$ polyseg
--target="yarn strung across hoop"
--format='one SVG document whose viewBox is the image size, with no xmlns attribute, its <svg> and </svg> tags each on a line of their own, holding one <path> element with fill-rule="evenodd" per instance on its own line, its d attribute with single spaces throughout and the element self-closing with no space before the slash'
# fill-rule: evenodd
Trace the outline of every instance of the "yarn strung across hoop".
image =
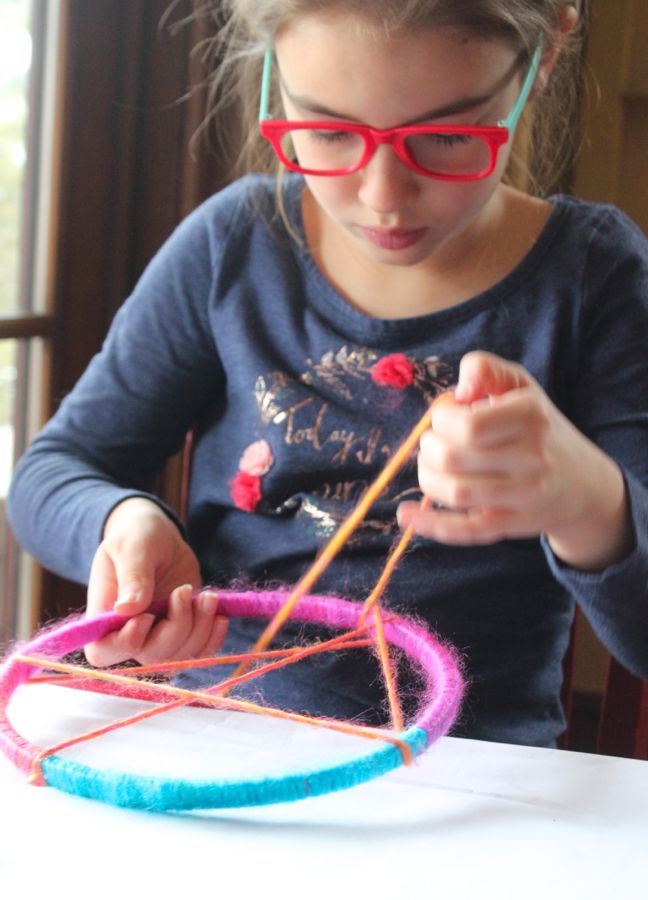
<svg viewBox="0 0 648 900">
<path fill-rule="evenodd" d="M 40 768 L 47 784 L 65 791 L 123 806 L 153 810 L 175 810 L 234 807 L 284 802 L 344 789 L 379 776 L 402 764 L 402 751 L 398 744 L 381 742 L 379 746 L 351 760 L 318 769 L 299 771 L 249 782 L 231 781 L 222 778 L 212 781 L 171 780 L 95 769 L 54 754 L 40 759 Z M 412 722 L 396 737 L 416 756 L 449 730 L 457 714 L 462 694 L 462 681 L 454 652 L 440 643 L 424 629 L 405 618 L 392 616 L 384 624 L 385 636 L 391 645 L 399 647 L 420 671 L 425 684 L 423 705 Z M 24 659 L 36 656 L 57 658 L 123 625 L 125 620 L 113 612 L 93 618 L 77 618 L 34 639 L 8 658 L 0 671 L 0 743 L 4 752 L 23 771 L 31 773 L 43 748 L 33 746 L 15 731 L 7 715 L 7 704 L 14 691 L 28 680 L 38 667 Z M 307 596 L 299 602 L 292 619 L 346 629 L 356 628 L 363 605 L 331 597 Z M 230 616 L 272 616 L 287 598 L 286 592 L 238 593 L 219 592 L 220 610 Z M 197 692 L 198 699 L 207 698 Z"/>
<path fill-rule="evenodd" d="M 430 421 L 429 409 L 292 591 L 248 592 L 219 591 L 219 615 L 266 617 L 271 620 L 249 655 L 244 654 L 233 676 L 205 691 L 190 691 L 164 685 L 144 686 L 121 674 L 84 670 L 57 660 L 123 626 L 127 619 L 111 611 L 92 618 L 78 617 L 41 634 L 12 653 L 0 668 L 0 746 L 6 755 L 35 782 L 121 806 L 154 810 L 178 810 L 234 807 L 290 801 L 344 789 L 379 776 L 418 755 L 449 730 L 457 716 L 464 688 L 456 655 L 422 627 L 403 617 L 383 614 L 377 602 L 414 532 L 409 527 L 391 554 L 373 591 L 364 604 L 307 593 L 362 519 L 371 504 L 407 460 Z M 346 760 L 265 777 L 206 780 L 169 779 L 93 768 L 60 755 L 58 751 L 152 716 L 191 703 L 276 716 L 377 740 L 378 748 Z M 229 697 L 230 686 L 274 667 L 295 662 L 309 653 L 337 647 L 343 649 L 369 642 L 376 644 L 392 716 L 392 730 L 364 727 L 269 709 Z M 111 725 L 43 749 L 33 745 L 15 730 L 6 707 L 19 686 L 38 678 L 41 671 L 60 671 L 110 684 L 122 696 L 145 696 L 164 704 Z M 288 619 L 322 625 L 343 631 L 342 637 L 311 648 L 291 648 L 286 658 L 249 671 L 252 659 L 258 659 Z M 423 702 L 412 722 L 404 726 L 387 645 L 399 648 L 420 674 L 424 683 Z"/>
</svg>

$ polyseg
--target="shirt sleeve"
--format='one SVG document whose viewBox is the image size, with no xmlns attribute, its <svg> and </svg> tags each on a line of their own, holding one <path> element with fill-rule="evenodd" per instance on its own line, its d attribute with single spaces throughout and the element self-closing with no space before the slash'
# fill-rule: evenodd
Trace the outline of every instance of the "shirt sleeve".
<svg viewBox="0 0 648 900">
<path fill-rule="evenodd" d="M 592 239 L 582 284 L 580 325 L 581 339 L 579 358 L 573 361 L 574 384 L 570 386 L 574 404 L 568 413 L 577 426 L 619 464 L 626 482 L 634 532 L 634 546 L 627 558 L 599 573 L 588 573 L 571 568 L 555 557 L 546 539 L 542 542 L 551 570 L 558 581 L 565 586 L 580 605 L 598 637 L 617 659 L 638 676 L 648 679 L 648 347 L 648 243 L 639 230 L 619 210 L 607 209 Z"/>
<path fill-rule="evenodd" d="M 184 221 L 150 263 L 135 290 L 117 314 L 101 351 L 94 357 L 83 376 L 17 465 L 8 498 L 9 521 L 20 543 L 47 568 L 72 580 L 87 583 L 92 559 L 101 540 L 104 523 L 113 507 L 129 496 L 144 495 L 160 503 L 151 492 L 157 472 L 182 445 L 186 432 L 198 421 L 210 399 L 221 389 L 224 379 L 210 327 L 210 300 L 219 260 L 222 255 L 226 226 L 218 229 L 213 198 Z"/>
</svg>

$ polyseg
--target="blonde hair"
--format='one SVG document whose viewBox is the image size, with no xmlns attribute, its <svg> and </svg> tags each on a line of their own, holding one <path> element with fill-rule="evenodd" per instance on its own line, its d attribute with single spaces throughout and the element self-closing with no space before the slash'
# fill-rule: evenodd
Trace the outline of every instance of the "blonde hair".
<svg viewBox="0 0 648 900">
<path fill-rule="evenodd" d="M 196 0 L 194 18 L 207 23 L 215 33 L 202 46 L 211 61 L 208 92 L 208 113 L 203 127 L 210 128 L 215 123 L 220 145 L 236 157 L 233 176 L 252 171 L 277 172 L 277 161 L 271 148 L 258 134 L 258 112 L 262 61 L 266 49 L 272 46 L 277 35 L 296 18 L 308 14 L 333 14 L 338 11 L 354 15 L 371 29 L 388 32 L 447 26 L 464 28 L 482 37 L 499 39 L 530 59 L 540 39 L 546 49 L 555 43 L 555 28 L 562 7 L 577 6 L 580 22 L 562 49 L 548 85 L 525 109 L 516 134 L 504 182 L 539 197 L 565 187 L 577 144 L 578 123 L 577 118 L 582 82 L 580 53 L 585 16 L 584 0 L 408 0 Z M 281 117 L 278 93 L 275 89 L 270 102 L 271 114 Z"/>
</svg>

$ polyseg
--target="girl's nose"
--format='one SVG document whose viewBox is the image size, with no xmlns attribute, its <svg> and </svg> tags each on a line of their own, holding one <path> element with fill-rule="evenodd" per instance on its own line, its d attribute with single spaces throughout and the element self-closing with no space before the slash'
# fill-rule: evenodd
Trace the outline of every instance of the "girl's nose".
<svg viewBox="0 0 648 900">
<path fill-rule="evenodd" d="M 387 214 L 401 210 L 409 205 L 418 193 L 418 176 L 401 161 L 391 146 L 383 145 L 378 147 L 367 165 L 360 171 L 361 183 L 358 194 L 360 200 L 368 207 L 377 213 Z"/>
</svg>

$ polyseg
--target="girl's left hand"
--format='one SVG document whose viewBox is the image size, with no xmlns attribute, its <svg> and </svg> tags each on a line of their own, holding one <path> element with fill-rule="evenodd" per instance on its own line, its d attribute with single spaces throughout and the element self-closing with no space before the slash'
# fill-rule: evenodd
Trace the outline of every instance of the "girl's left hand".
<svg viewBox="0 0 648 900">
<path fill-rule="evenodd" d="M 545 534 L 555 554 L 568 564 L 586 570 L 600 570 L 623 558 L 632 547 L 632 529 L 624 480 L 618 465 L 579 431 L 552 403 L 540 386 L 521 366 L 485 352 L 472 352 L 462 359 L 458 384 L 451 399 L 432 407 L 432 428 L 421 439 L 418 467 L 421 491 L 442 507 L 422 511 L 415 502 L 401 503 L 398 512 L 400 526 L 412 525 L 418 534 L 449 544 L 488 544 L 508 538 L 525 538 Z"/>
</svg>

